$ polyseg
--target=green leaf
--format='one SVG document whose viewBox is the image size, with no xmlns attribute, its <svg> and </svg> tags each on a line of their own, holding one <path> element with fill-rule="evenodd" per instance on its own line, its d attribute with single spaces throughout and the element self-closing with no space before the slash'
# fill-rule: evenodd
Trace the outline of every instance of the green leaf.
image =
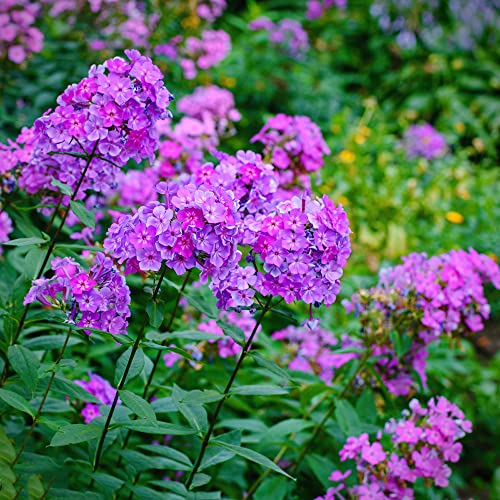
<svg viewBox="0 0 500 500">
<path fill-rule="evenodd" d="M 235 452 L 229 450 L 216 447 L 208 447 L 201 463 L 199 470 L 201 471 L 211 466 L 222 463 L 234 457 Z M 241 442 L 241 430 L 237 429 L 217 436 L 217 440 L 232 444 L 239 446 Z"/>
<path fill-rule="evenodd" d="M 233 339 L 237 343 L 240 345 L 244 345 L 246 341 L 245 335 L 243 331 L 240 327 L 231 324 L 221 320 L 217 321 L 217 323 L 222 329 L 225 334 Z"/>
<path fill-rule="evenodd" d="M 353 406 L 348 402 L 344 400 L 338 400 L 336 405 L 335 414 L 335 418 L 339 426 L 346 436 L 356 436 L 360 434 L 361 426 L 361 422 L 357 413 Z"/>
<path fill-rule="evenodd" d="M 165 312 L 166 304 L 161 301 L 154 300 L 149 302 L 146 306 L 146 311 L 148 315 L 150 321 L 150 325 L 154 328 L 159 328 L 163 322 L 165 318 Z"/>
<path fill-rule="evenodd" d="M 31 406 L 27 400 L 18 394 L 14 392 L 4 389 L 0 389 L 0 399 L 6 404 L 23 412 L 27 413 L 33 417 L 35 414 L 35 409 Z"/>
<path fill-rule="evenodd" d="M 80 220 L 83 225 L 91 228 L 95 230 L 96 224 L 95 214 L 91 211 L 86 208 L 83 202 L 79 201 L 70 201 L 70 205 L 71 209 L 75 215 Z"/>
<path fill-rule="evenodd" d="M 192 483 L 190 487 L 192 489 L 202 486 L 210 482 L 211 478 L 212 477 L 208 475 L 203 473 L 196 473 L 194 477 Z"/>
<path fill-rule="evenodd" d="M 3 427 L 4 426 L 0 426 L 0 461 L 4 460 L 9 463 L 13 460 L 16 454 L 15 450 Z"/>
<path fill-rule="evenodd" d="M 118 393 L 123 404 L 128 407 L 131 411 L 141 418 L 144 418 L 152 421 L 156 421 L 156 415 L 154 410 L 148 402 L 142 398 L 127 390 L 123 390 Z"/>
<path fill-rule="evenodd" d="M 178 331 L 171 334 L 167 334 L 166 338 L 170 340 L 171 339 L 176 339 L 196 341 L 217 340 L 222 338 L 220 335 L 203 332 L 195 330 L 187 330 L 183 331 Z"/>
<path fill-rule="evenodd" d="M 282 474 L 291 479 L 296 480 L 284 471 L 279 467 L 272 461 L 263 455 L 253 450 L 239 446 L 228 443 L 226 443 L 221 440 L 216 439 L 209 442 L 209 446 L 218 446 L 227 449 L 244 458 L 248 460 L 252 461 L 272 470 L 277 473 Z"/>
<path fill-rule="evenodd" d="M 66 184 L 62 183 L 62 182 L 55 178 L 52 178 L 51 182 L 52 186 L 59 188 L 59 191 L 64 194 L 70 196 L 72 196 L 72 190 L 70 186 Z"/>
<path fill-rule="evenodd" d="M 127 378 L 124 382 L 125 383 L 129 381 L 141 373 L 144 367 L 144 355 L 141 349 L 137 350 L 133 359 L 128 373 Z M 132 347 L 129 347 L 118 359 L 115 374 L 114 381 L 115 385 L 119 385 L 124 373 L 129 359 L 132 351 Z"/>
<path fill-rule="evenodd" d="M 38 382 L 38 371 L 40 363 L 36 355 L 31 351 L 20 345 L 13 345 L 8 348 L 8 358 L 13 368 L 30 391 L 33 398 Z"/>
<path fill-rule="evenodd" d="M 56 375 L 53 381 L 51 388 L 52 391 L 60 393 L 71 398 L 74 398 L 82 401 L 89 402 L 97 404 L 101 404 L 101 401 L 80 386 L 69 380 L 59 375 Z"/>
<path fill-rule="evenodd" d="M 306 462 L 313 473 L 317 478 L 322 485 L 324 489 L 328 489 L 332 484 L 328 478 L 331 473 L 331 471 L 335 469 L 335 466 L 333 462 L 327 458 L 317 454 L 312 453 L 308 453 L 305 458 Z"/>
<path fill-rule="evenodd" d="M 291 378 L 288 372 L 279 366 L 274 362 L 262 356 L 259 352 L 255 351 L 250 351 L 250 354 L 257 364 L 265 368 L 275 375 L 281 378 L 288 380 Z"/>
<path fill-rule="evenodd" d="M 184 294 L 185 297 L 189 304 L 199 311 L 204 314 L 208 317 L 212 319 L 217 319 L 218 315 L 215 298 L 211 295 L 206 294 L 204 295 L 199 291 L 190 290 L 190 291 Z"/>
<path fill-rule="evenodd" d="M 115 476 L 99 472 L 97 472 L 92 475 L 92 477 L 97 485 L 114 493 L 124 484 L 124 481 Z"/>
<path fill-rule="evenodd" d="M 150 452 L 154 454 L 157 454 L 170 459 L 177 462 L 182 465 L 187 466 L 192 468 L 193 465 L 191 460 L 188 456 L 181 452 L 173 448 L 168 446 L 150 445 L 140 445 L 140 448 Z"/>
<path fill-rule="evenodd" d="M 43 474 L 57 471 L 61 469 L 61 464 L 56 462 L 53 458 L 43 455 L 27 452 L 25 451 L 21 456 L 21 460 L 15 467 L 16 472 L 20 472 L 30 474 Z"/>
<path fill-rule="evenodd" d="M 3 245 L 8 246 L 14 246 L 19 247 L 24 246 L 37 245 L 42 244 L 47 242 L 48 240 L 47 238 L 35 237 L 30 237 L 26 238 L 20 238 L 8 241 L 8 242 L 3 243 Z"/>
<path fill-rule="evenodd" d="M 200 404 L 204 404 L 218 401 L 224 397 L 224 395 L 214 390 L 202 390 L 204 391 L 197 390 L 193 390 L 188 392 L 185 392 L 179 402 L 184 403 Z"/>
<path fill-rule="evenodd" d="M 271 427 L 262 435 L 261 440 L 263 442 L 274 442 L 281 441 L 283 437 L 290 434 L 299 432 L 305 429 L 314 425 L 314 422 L 297 419 L 287 419 Z"/>
<path fill-rule="evenodd" d="M 196 433 L 194 429 L 164 422 L 159 422 L 155 423 L 148 420 L 138 420 L 132 421 L 122 422 L 113 425 L 114 428 L 126 428 L 135 431 L 149 434 L 192 435 Z"/>
<path fill-rule="evenodd" d="M 180 402 L 184 395 L 184 392 L 177 386 L 175 384 L 172 393 L 172 398 L 179 412 L 181 412 L 190 425 L 199 432 L 204 432 L 208 427 L 208 418 L 207 413 L 203 406 L 199 404 L 188 404 Z"/>
<path fill-rule="evenodd" d="M 284 388 L 274 385 L 266 385 L 249 385 L 237 387 L 231 389 L 230 393 L 234 395 L 240 395 L 263 396 L 278 395 L 287 394 L 288 390 Z"/>
<path fill-rule="evenodd" d="M 69 424 L 59 429 L 53 437 L 49 446 L 54 447 L 63 446 L 85 442 L 98 438 L 102 432 L 102 428 L 93 425 L 81 424 Z"/>
<path fill-rule="evenodd" d="M 290 484 L 287 479 L 281 476 L 276 476 L 272 477 L 269 477 L 265 479 L 256 491 L 254 496 L 255 500 L 267 500 L 271 498 L 274 500 L 284 500 L 285 498 L 289 498 L 289 492 Z"/>
<path fill-rule="evenodd" d="M 66 338 L 66 334 L 57 334 L 55 335 L 48 335 L 37 337 L 31 338 L 23 341 L 23 345 L 27 348 L 31 350 L 45 350 L 60 349 L 63 345 Z M 71 346 L 82 342 L 82 340 L 76 337 L 71 337 L 68 342 L 68 345 Z"/>
</svg>

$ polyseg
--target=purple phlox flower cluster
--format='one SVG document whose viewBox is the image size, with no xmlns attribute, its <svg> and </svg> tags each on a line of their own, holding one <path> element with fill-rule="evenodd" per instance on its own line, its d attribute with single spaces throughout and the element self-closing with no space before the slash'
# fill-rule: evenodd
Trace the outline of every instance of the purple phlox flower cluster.
<svg viewBox="0 0 500 500">
<path fill-rule="evenodd" d="M 0 179 L 1 183 L 0 190 L 0 195 L 3 193 L 10 193 L 15 190 L 18 185 L 18 179 L 25 166 L 28 164 L 32 156 L 34 145 L 34 132 L 33 128 L 28 128 L 24 127 L 15 141 L 9 139 L 7 144 L 0 143 Z M 25 189 L 27 187 L 22 184 L 21 187 Z"/>
<path fill-rule="evenodd" d="M 224 30 L 204 30 L 201 34 L 201 38 L 197 38 L 193 36 L 188 37 L 184 40 L 182 36 L 178 35 L 172 39 L 166 44 L 156 45 L 155 50 L 156 54 L 164 55 L 170 59 L 178 61 L 182 69 L 186 79 L 191 80 L 195 78 L 199 70 L 206 70 L 217 65 L 221 61 L 228 55 L 231 49 L 231 43 L 230 36 Z"/>
<path fill-rule="evenodd" d="M 197 0 L 196 11 L 197 15 L 201 18 L 209 22 L 213 22 L 217 18 L 221 16 L 227 6 L 226 0 Z"/>
<path fill-rule="evenodd" d="M 309 49 L 309 41 L 307 33 L 302 27 L 300 22 L 290 19 L 285 18 L 276 23 L 265 17 L 261 17 L 249 23 L 249 28 L 254 31 L 263 30 L 268 32 L 269 40 L 273 45 L 280 47 L 293 58 L 302 58 Z"/>
<path fill-rule="evenodd" d="M 36 2 L 32 2 L 28 0 L 2 0 L 0 3 L 0 59 L 5 57 L 15 64 L 20 64 L 33 53 L 41 52 L 43 44 L 43 34 L 33 25 L 40 10 L 40 6 Z"/>
<path fill-rule="evenodd" d="M 9 235 L 13 230 L 12 222 L 8 214 L 4 211 L 0 211 L 0 255 L 2 254 L 2 246 L 1 244 L 7 242 L 9 239 Z M 1 206 L 0 209 L 1 210 Z"/>
<path fill-rule="evenodd" d="M 340 9 L 345 9 L 347 4 L 347 0 L 308 0 L 307 5 L 306 19 L 310 20 L 314 20 L 319 18 L 323 16 L 325 12 L 333 7 L 336 7 Z"/>
<path fill-rule="evenodd" d="M 280 296 L 288 303 L 300 300 L 308 304 L 319 304 L 332 305 L 340 289 L 340 278 L 351 251 L 349 238 L 350 230 L 346 213 L 341 206 L 337 206 L 327 197 L 313 199 L 306 195 L 280 202 L 266 213 L 248 218 L 245 239 L 252 250 L 250 262 L 258 258 L 259 262 L 255 261 L 253 266 L 242 268 L 231 276 L 226 285 L 233 289 L 232 298 L 239 305 L 249 305 L 253 294 L 251 287 L 265 296 Z M 257 266 L 261 263 L 261 271 Z"/>
<path fill-rule="evenodd" d="M 440 487 L 448 486 L 451 470 L 448 464 L 458 462 L 463 445 L 457 441 L 472 431 L 471 422 L 466 420 L 462 411 L 442 396 L 429 400 L 427 408 L 423 407 L 415 399 L 410 402 L 409 409 L 404 411 L 402 418 L 397 421 L 393 419 L 386 424 L 385 433 L 390 437 L 390 441 L 382 442 L 380 432 L 375 442 L 370 442 L 368 434 L 364 433 L 357 437 L 349 437 L 339 454 L 341 460 L 354 460 L 359 483 L 348 487 L 345 480 L 350 476 L 352 470 L 333 472 L 329 479 L 340 484 L 336 487 L 329 489 L 326 495 L 315 500 L 342 499 L 348 495 L 361 500 L 395 498 L 414 499 L 413 485 L 418 478 L 423 478 L 427 486 L 434 485 Z"/>
<path fill-rule="evenodd" d="M 169 113 L 166 109 L 172 97 L 164 86 L 162 73 L 147 57 L 141 56 L 138 51 L 125 51 L 129 61 L 119 57 L 107 60 L 104 64 L 92 67 L 87 78 L 76 84 L 70 85 L 57 100 L 58 105 L 54 111 L 49 111 L 36 120 L 32 156 L 23 169 L 18 183 L 30 194 L 43 190 L 58 192 L 51 184 L 53 177 L 75 189 L 89 160 L 90 164 L 77 197 L 82 199 L 88 189 L 107 195 L 116 188 L 116 174 L 131 158 L 138 162 L 145 158 L 154 159 L 154 153 L 158 147 L 158 133 L 155 126 L 157 120 L 167 117 Z"/>
<path fill-rule="evenodd" d="M 271 337 L 276 340 L 280 340 L 285 342 L 285 351 L 284 358 L 280 361 L 286 364 L 289 369 L 303 371 L 307 373 L 313 373 L 317 375 L 327 384 L 331 383 L 334 376 L 334 370 L 341 367 L 352 359 L 357 357 L 357 353 L 338 353 L 332 352 L 332 348 L 341 344 L 343 349 L 352 342 L 348 337 L 344 337 L 340 343 L 332 334 L 323 329 L 318 324 L 310 325 L 306 324 L 305 326 L 290 326 L 277 332 L 273 333 Z"/>
<path fill-rule="evenodd" d="M 447 145 L 444 136 L 438 132 L 429 124 L 423 124 L 421 125 L 412 125 L 405 131 L 403 140 L 407 155 L 409 158 L 418 157 L 423 157 L 429 160 L 443 156 L 447 150 Z"/>
<path fill-rule="evenodd" d="M 202 359 L 209 361 L 213 359 L 236 357 L 241 353 L 242 347 L 230 337 L 225 335 L 222 328 L 218 325 L 216 320 L 212 319 L 205 319 L 196 326 L 199 331 L 220 336 L 220 340 L 214 339 L 200 342 L 195 345 L 191 344 L 182 347 L 188 350 L 196 362 L 194 364 L 190 361 L 191 366 L 198 368 L 198 363 Z M 228 312 L 220 311 L 219 318 L 227 323 L 238 327 L 242 329 L 247 339 L 249 338 L 255 326 L 256 322 L 251 313 L 247 310 L 243 310 L 239 312 L 233 311 Z M 169 367 L 182 358 L 179 354 L 171 352 L 164 355 L 164 360 L 167 367 Z M 257 333 L 262 329 L 259 325 Z"/>
<path fill-rule="evenodd" d="M 264 144 L 264 154 L 274 166 L 280 170 L 281 184 L 286 186 L 298 184 L 310 189 L 309 173 L 320 169 L 324 164 L 324 156 L 330 154 L 331 152 L 324 140 L 321 131 L 317 125 L 306 116 L 290 116 L 279 114 L 268 120 L 262 129 L 250 141 Z"/>
<path fill-rule="evenodd" d="M 156 190 L 166 199 L 166 203 L 152 202 L 139 208 L 135 216 L 126 215 L 109 228 L 104 245 L 105 250 L 121 263 L 126 263 L 127 272 L 137 272 L 158 271 L 163 263 L 181 276 L 187 269 L 200 268 L 202 281 L 206 282 L 208 278 L 225 280 L 237 264 L 241 255 L 237 248 L 239 237 L 239 218 L 236 208 L 235 200 L 224 189 L 190 184 L 183 185 L 173 182 L 160 182 Z"/>
<path fill-rule="evenodd" d="M 130 291 L 123 276 L 119 273 L 111 258 L 98 253 L 95 258 L 95 262 L 87 271 L 72 258 L 56 258 L 52 260 L 51 265 L 54 276 L 50 278 L 41 278 L 33 281 L 32 286 L 24 300 L 24 305 L 38 301 L 44 306 L 57 308 L 66 312 L 67 322 L 83 328 L 95 328 L 114 334 L 126 333 L 127 319 L 130 315 Z"/>
<path fill-rule="evenodd" d="M 348 301 L 343 301 L 347 312 L 354 312 L 360 319 L 363 345 L 379 358 L 374 365 L 388 389 L 396 395 L 408 395 L 413 383 L 412 370 L 416 371 L 424 385 L 426 381 L 425 370 L 427 353 L 426 346 L 442 336 L 457 337 L 479 331 L 483 328 L 483 321 L 489 317 L 490 307 L 484 295 L 484 285 L 491 282 L 495 288 L 500 288 L 500 269 L 492 259 L 469 248 L 469 251 L 458 250 L 430 258 L 424 253 L 415 253 L 403 258 L 403 264 L 381 271 L 378 285 L 368 290 L 360 290 Z M 391 332 L 402 335 L 408 343 L 407 350 L 398 357 Z"/>
<path fill-rule="evenodd" d="M 233 124 L 241 119 L 241 115 L 235 107 L 234 96 L 229 90 L 213 85 L 202 87 L 197 87 L 193 93 L 180 99 L 177 104 L 177 109 L 189 117 L 202 120 L 206 117 L 216 122 L 216 129 L 219 136 L 225 136 L 232 135 L 235 131 Z"/>
<path fill-rule="evenodd" d="M 147 168 L 143 170 L 130 170 L 127 172 L 119 172 L 117 179 L 118 187 L 117 191 L 119 196 L 116 204 L 121 207 L 134 207 L 144 205 L 152 201 L 157 201 L 158 195 L 156 191 L 156 186 L 159 180 L 159 175 L 156 168 Z"/>
<path fill-rule="evenodd" d="M 109 382 L 98 375 L 88 371 L 89 381 L 83 380 L 77 380 L 74 382 L 95 397 L 105 405 L 111 405 L 116 395 L 116 390 L 111 386 Z M 96 418 L 101 415 L 100 410 L 101 405 L 94 403 L 85 403 L 83 408 L 81 414 L 87 424 Z M 117 404 L 121 404 L 120 399 Z"/>
<path fill-rule="evenodd" d="M 149 39 L 159 20 L 159 14 L 149 15 L 145 12 L 143 2 L 134 0 L 42 0 L 50 6 L 49 14 L 53 17 L 63 17 L 66 24 L 75 25 L 80 17 L 91 14 L 95 25 L 99 26 L 99 34 L 106 40 L 94 39 L 89 41 L 90 49 L 101 50 L 108 47 L 121 48 L 129 44 L 135 47 L 145 48 L 149 46 Z"/>
</svg>

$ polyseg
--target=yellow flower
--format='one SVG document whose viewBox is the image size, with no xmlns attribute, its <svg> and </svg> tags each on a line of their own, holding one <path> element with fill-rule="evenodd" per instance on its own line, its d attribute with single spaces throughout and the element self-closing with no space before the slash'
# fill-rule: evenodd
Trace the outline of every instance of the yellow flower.
<svg viewBox="0 0 500 500">
<path fill-rule="evenodd" d="M 332 123 L 330 127 L 330 129 L 332 132 L 332 133 L 336 134 L 340 133 L 341 129 L 341 128 L 338 124 L 334 123 Z"/>
<path fill-rule="evenodd" d="M 371 133 L 371 129 L 368 127 L 364 125 L 363 125 L 359 127 L 359 133 L 365 136 L 366 137 L 370 135 Z"/>
<path fill-rule="evenodd" d="M 342 195 L 338 199 L 338 203 L 344 206 L 348 204 L 349 202 L 348 198 Z"/>
<path fill-rule="evenodd" d="M 446 220 L 451 223 L 455 224 L 459 224 L 463 223 L 464 219 L 463 215 L 457 212 L 453 211 L 450 211 L 446 213 Z"/>
<path fill-rule="evenodd" d="M 349 150 L 342 150 L 339 154 L 339 159 L 342 163 L 347 164 L 353 163 L 355 161 L 356 157 L 355 153 Z"/>
<path fill-rule="evenodd" d="M 465 126 L 462 122 L 458 122 L 454 124 L 454 127 L 457 132 L 461 134 L 463 134 L 465 130 Z"/>
<path fill-rule="evenodd" d="M 356 134 L 354 137 L 354 142 L 359 145 L 361 145 L 365 143 L 366 142 L 366 138 L 364 135 L 360 134 Z"/>
<path fill-rule="evenodd" d="M 222 85 L 229 88 L 233 88 L 236 84 L 236 79 L 233 77 L 222 76 L 220 80 Z"/>
</svg>

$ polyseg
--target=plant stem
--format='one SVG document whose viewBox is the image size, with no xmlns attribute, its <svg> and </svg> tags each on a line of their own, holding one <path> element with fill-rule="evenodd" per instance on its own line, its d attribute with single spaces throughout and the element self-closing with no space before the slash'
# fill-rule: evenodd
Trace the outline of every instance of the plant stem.
<svg viewBox="0 0 500 500">
<path fill-rule="evenodd" d="M 13 460 L 10 465 L 12 467 L 16 464 L 25 448 L 34 430 L 39 418 L 49 393 L 52 384 L 55 377 L 56 369 L 57 366 L 60 362 L 67 346 L 70 337 L 72 332 L 72 328 L 69 328 L 63 345 L 56 361 L 44 394 L 38 408 L 35 416 L 22 444 Z"/>
<path fill-rule="evenodd" d="M 63 215 L 60 223 L 54 235 L 46 252 L 44 259 L 35 279 L 39 279 L 42 275 L 53 251 L 58 238 L 63 228 L 70 211 L 70 205 L 68 205 Z M 70 199 L 71 201 L 75 200 L 81 186 L 87 173 L 96 151 L 98 143 L 98 140 L 94 146 L 92 152 L 88 155 L 86 163 L 79 180 Z M 18 324 L 16 332 L 10 343 L 11 345 L 15 344 L 23 328 L 30 305 L 31 304 L 27 304 L 24 309 Z M 2 378 L 2 385 L 5 380 L 10 364 L 6 362 Z"/>
<path fill-rule="evenodd" d="M 332 403 L 331 407 L 326 413 L 323 418 L 316 426 L 311 437 L 302 450 L 298 458 L 294 464 L 290 469 L 291 474 L 297 469 L 310 449 L 313 443 L 316 439 L 323 428 L 324 425 L 333 414 L 336 408 L 334 403 Z M 357 368 L 348 381 L 339 395 L 337 399 L 343 399 L 367 361 L 372 351 L 368 350 L 363 353 Z"/>
<path fill-rule="evenodd" d="M 265 469 L 261 474 L 248 490 L 245 495 L 245 499 L 249 499 L 255 492 L 258 487 L 265 478 L 271 473 L 271 469 Z M 309 407 L 305 413 L 304 418 L 309 418 L 311 414 L 329 395 L 329 391 L 325 391 L 321 397 L 313 404 Z M 286 452 L 290 449 L 290 444 L 284 444 L 281 448 L 273 460 L 274 464 L 278 464 L 279 460 L 281 460 Z M 290 442 L 294 439 L 298 432 L 294 432 L 290 434 L 289 440 Z"/>
<path fill-rule="evenodd" d="M 186 487 L 189 488 L 200 466 L 216 424 L 218 416 L 225 402 L 229 396 L 229 392 L 245 357 L 246 357 L 251 348 L 253 339 L 258 329 L 262 322 L 264 316 L 271 308 L 271 303 L 272 297 L 269 297 L 263 308 L 255 325 L 248 339 L 245 344 L 235 367 L 227 384 L 223 393 L 223 398 L 219 400 L 215 411 L 212 417 L 209 428 L 202 442 L 200 452 L 193 468 L 186 482 Z"/>
<path fill-rule="evenodd" d="M 99 465 L 103 449 L 105 439 L 119 398 L 119 392 L 123 389 L 131 366 L 136 353 L 142 340 L 148 320 L 148 316 L 144 313 L 144 319 L 131 351 L 127 364 L 117 387 L 117 390 L 107 417 L 104 428 L 99 441 L 94 460 L 93 468 L 93 472 L 95 472 Z M 167 268 L 164 266 L 157 284 L 154 290 L 151 301 L 155 301 L 159 292 Z"/>
<path fill-rule="evenodd" d="M 189 270 L 185 278 L 181 287 L 178 291 L 175 303 L 168 323 L 166 328 L 166 332 L 170 332 L 172 328 L 177 312 L 181 297 L 184 290 L 188 283 L 191 272 L 191 270 Z M 161 358 L 162 351 L 159 349 L 157 355 L 153 364 L 153 367 L 149 376 L 142 395 L 142 399 L 146 399 L 148 391 L 159 362 Z M 132 431 L 128 430 L 121 448 L 124 449 L 127 447 Z M 121 466 L 122 456 L 120 456 L 118 461 L 117 466 Z M 161 345 L 163 346 L 167 340 L 164 340 Z"/>
</svg>

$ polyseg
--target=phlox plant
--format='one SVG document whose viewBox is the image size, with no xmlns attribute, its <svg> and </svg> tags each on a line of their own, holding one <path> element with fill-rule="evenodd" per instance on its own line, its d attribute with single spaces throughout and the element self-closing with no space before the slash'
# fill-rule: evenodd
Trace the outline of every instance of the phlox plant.
<svg viewBox="0 0 500 500">
<path fill-rule="evenodd" d="M 38 15 L 49 15 L 77 29 L 92 15 L 101 30 L 88 39 L 93 50 L 87 74 L 62 88 L 48 109 L 0 145 L 0 498 L 107 498 L 171 499 L 419 498 L 426 489 L 430 498 L 456 498 L 463 484 L 453 471 L 476 431 L 469 410 L 444 382 L 436 394 L 434 350 L 445 347 L 456 359 L 482 331 L 491 314 L 491 290 L 500 288 L 500 269 L 493 256 L 471 248 L 423 253 L 401 249 L 370 259 L 378 274 L 375 282 L 358 278 L 351 267 L 366 257 L 362 246 L 377 236 L 362 224 L 370 214 L 360 193 L 338 194 L 351 176 L 351 189 L 379 174 L 376 164 L 366 175 L 357 175 L 354 146 L 331 138 L 335 123 L 320 127 L 310 115 L 276 107 L 256 120 L 237 91 L 230 91 L 209 72 L 230 55 L 233 37 L 225 29 L 232 24 L 256 39 L 263 34 L 269 50 L 285 54 L 287 64 L 298 64 L 320 45 L 309 24 L 345 14 L 346 2 L 304 2 L 299 19 L 258 16 L 259 7 L 243 22 L 223 13 L 230 3 L 223 0 L 166 3 L 100 0 L 68 0 L 3 8 L 28 13 L 16 21 L 16 35 L 0 35 L 0 55 L 19 65 L 22 57 L 5 42 L 23 44 L 25 58 L 42 47 L 23 39 Z M 454 159 L 450 137 L 423 120 L 386 140 L 403 173 L 415 165 L 446 165 Z M 370 147 L 370 122 L 377 106 L 369 104 L 353 135 L 352 144 Z M 379 262 L 401 256 L 401 263 Z M 172 90 L 183 88 L 175 102 Z"/>
</svg>

